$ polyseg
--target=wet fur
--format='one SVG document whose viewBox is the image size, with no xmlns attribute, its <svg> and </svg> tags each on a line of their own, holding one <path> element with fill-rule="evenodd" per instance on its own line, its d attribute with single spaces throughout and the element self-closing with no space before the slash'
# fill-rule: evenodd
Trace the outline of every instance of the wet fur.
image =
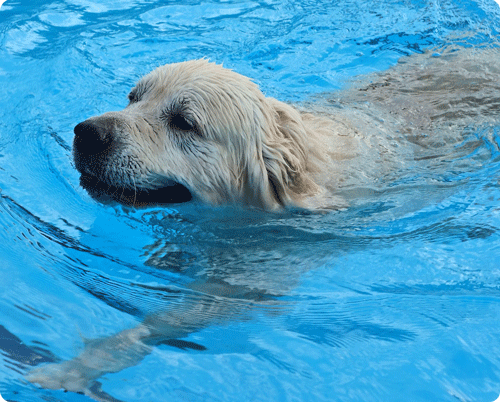
<svg viewBox="0 0 500 402">
<path fill-rule="evenodd" d="M 79 129 L 76 138 L 75 164 L 83 175 L 94 175 L 112 188 L 152 189 L 179 181 L 199 198 L 213 204 L 235 202 L 270 209 L 301 202 L 311 206 L 338 205 L 331 195 L 343 188 L 349 202 L 366 201 L 368 193 L 379 201 L 378 188 L 390 185 L 400 202 L 407 192 L 409 209 L 389 208 L 388 213 L 395 214 L 419 209 L 427 201 L 415 199 L 416 190 L 406 191 L 410 187 L 429 182 L 437 188 L 450 186 L 436 174 L 446 169 L 456 175 L 483 164 L 484 160 L 471 158 L 476 149 L 498 143 L 495 138 L 462 142 L 477 122 L 497 127 L 500 107 L 498 78 L 500 71 L 498 50 L 452 49 L 437 59 L 425 54 L 404 59 L 391 70 L 367 77 L 357 87 L 336 95 L 335 105 L 321 112 L 315 101 L 310 103 L 308 110 L 316 110 L 316 114 L 302 113 L 288 105 L 264 96 L 249 79 L 203 60 L 161 67 L 142 79 L 130 95 L 130 105 L 121 112 L 113 112 L 87 120 L 87 130 Z M 72 359 L 33 368 L 25 378 L 46 388 L 82 392 L 97 400 L 105 400 L 94 391 L 98 378 L 108 373 L 117 372 L 140 362 L 156 345 L 181 338 L 215 323 L 243 319 L 246 308 L 255 313 L 260 302 L 268 313 L 271 295 L 286 295 L 310 265 L 301 251 L 300 262 L 286 244 L 292 240 L 281 238 L 271 245 L 254 240 L 250 249 L 239 247 L 231 229 L 228 241 L 200 243 L 199 247 L 210 257 L 207 262 L 185 263 L 182 275 L 192 275 L 185 293 L 176 289 L 180 303 L 173 303 L 168 288 L 162 289 L 169 310 L 154 311 L 136 326 L 106 337 L 88 341 L 78 355 Z M 148 247 L 151 257 L 146 265 L 164 270 L 163 262 L 170 251 L 178 252 L 170 235 L 165 238 L 165 248 L 158 253 L 156 244 Z M 107 146 L 97 153 L 85 147 L 84 133 L 92 135 L 92 126 Z M 315 266 L 322 251 L 330 256 L 331 250 L 319 246 L 310 250 Z M 249 226 L 240 236 L 247 236 L 255 229 Z M 364 246 L 353 242 L 354 251 Z M 178 119 L 183 113 L 188 122 Z M 422 200 L 431 193 L 422 192 Z M 241 256 L 235 259 L 234 248 Z M 487 135 L 498 135 L 495 129 Z M 297 231 L 302 241 L 304 232 Z"/>
<path fill-rule="evenodd" d="M 74 158 L 78 170 L 99 180 L 114 189 L 143 190 L 152 190 L 169 186 L 173 181 L 186 187 L 195 198 L 214 205 L 232 203 L 273 210 L 292 205 L 308 206 L 308 198 L 320 197 L 327 190 L 313 177 L 325 163 L 326 155 L 322 150 L 325 138 L 333 134 L 331 122 L 324 118 L 301 113 L 291 106 L 272 98 L 265 97 L 256 85 L 250 79 L 203 59 L 167 65 L 158 68 L 140 80 L 129 96 L 130 103 L 123 111 L 106 113 L 83 122 L 104 128 L 110 145 L 101 155 L 90 158 L 82 151 L 85 133 L 75 132 Z"/>
</svg>

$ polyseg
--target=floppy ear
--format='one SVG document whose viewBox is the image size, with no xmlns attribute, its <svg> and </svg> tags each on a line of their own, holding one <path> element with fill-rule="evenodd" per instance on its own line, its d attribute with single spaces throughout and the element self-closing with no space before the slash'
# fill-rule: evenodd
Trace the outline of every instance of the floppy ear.
<svg viewBox="0 0 500 402">
<path fill-rule="evenodd" d="M 292 203 L 310 187 L 310 180 L 306 177 L 307 153 L 307 132 L 299 112 L 292 107 L 274 99 L 266 98 L 272 112 L 269 130 L 264 135 L 262 146 L 262 157 L 270 191 L 275 200 L 282 206 Z"/>
</svg>

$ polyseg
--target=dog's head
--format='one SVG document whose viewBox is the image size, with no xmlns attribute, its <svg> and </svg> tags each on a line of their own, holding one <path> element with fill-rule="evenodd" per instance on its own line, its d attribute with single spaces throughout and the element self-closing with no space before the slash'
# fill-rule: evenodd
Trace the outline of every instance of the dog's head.
<svg viewBox="0 0 500 402">
<path fill-rule="evenodd" d="M 81 174 L 81 185 L 96 197 L 109 197 L 121 202 L 135 205 L 184 201 L 193 197 L 212 204 L 237 203 L 272 209 L 290 203 L 294 193 L 300 192 L 301 176 L 306 164 L 306 133 L 300 115 L 295 109 L 271 98 L 266 98 L 255 84 L 246 77 L 205 60 L 196 60 L 159 67 L 141 79 L 129 94 L 129 105 L 123 110 L 91 118 L 75 126 L 74 159 L 76 167 Z"/>
</svg>

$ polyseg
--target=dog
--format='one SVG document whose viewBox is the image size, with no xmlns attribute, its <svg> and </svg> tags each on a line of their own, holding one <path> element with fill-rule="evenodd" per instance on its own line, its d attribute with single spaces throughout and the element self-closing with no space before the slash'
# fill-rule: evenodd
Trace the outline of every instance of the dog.
<svg viewBox="0 0 500 402">
<path fill-rule="evenodd" d="M 468 157 L 494 140 L 477 138 L 470 128 L 478 125 L 498 126 L 500 57 L 497 50 L 451 49 L 436 59 L 430 52 L 405 58 L 395 67 L 364 79 L 351 89 L 305 105 L 307 111 L 265 96 L 250 79 L 203 59 L 160 67 L 141 79 L 129 95 L 129 105 L 123 110 L 91 118 L 75 126 L 74 163 L 81 175 L 82 186 L 94 197 L 137 206 L 185 201 L 193 198 L 212 205 L 235 204 L 272 211 L 296 206 L 311 209 L 335 209 L 371 194 L 378 198 L 377 188 L 383 187 L 398 191 L 398 202 L 421 205 L 413 190 L 404 198 L 409 186 L 430 182 L 441 187 L 439 173 L 457 175 L 483 163 L 484 159 Z M 283 285 L 283 273 L 291 282 L 300 277 L 300 264 L 287 258 L 286 247 L 278 259 L 273 249 L 272 261 L 257 257 L 259 246 L 268 255 L 267 247 L 256 241 L 248 276 L 240 265 L 233 266 L 234 255 L 224 242 L 219 251 L 212 243 L 207 248 L 208 261 L 187 286 L 181 303 L 169 303 L 166 310 L 151 313 L 134 327 L 103 338 L 87 341 L 82 351 L 72 359 L 33 368 L 25 378 L 46 388 L 82 392 L 98 400 L 93 388 L 98 378 L 107 373 L 117 372 L 140 362 L 156 345 L 183 338 L 214 323 L 241 319 L 246 312 L 282 293 L 273 290 L 276 284 Z M 161 266 L 161 253 L 152 252 L 148 266 Z"/>
<path fill-rule="evenodd" d="M 328 181 L 323 172 L 341 150 L 341 159 L 352 158 L 351 145 L 346 142 L 348 130 L 346 122 L 299 111 L 290 105 L 264 95 L 255 83 L 248 78 L 204 59 L 161 66 L 142 78 L 128 95 L 129 103 L 124 110 L 93 117 L 77 125 L 74 130 L 74 163 L 81 176 L 81 184 L 94 198 L 102 200 L 110 199 L 135 206 L 187 201 L 193 198 L 212 205 L 235 204 L 270 210 L 278 210 L 288 206 L 333 208 L 343 203 L 338 199 L 334 200 L 326 186 Z"/>
<path fill-rule="evenodd" d="M 461 140 L 461 128 L 471 123 L 470 117 L 462 112 L 454 113 L 450 108 L 481 96 L 476 109 L 488 119 L 489 99 L 495 99 L 491 93 L 495 88 L 497 65 L 494 54 L 463 49 L 459 52 L 451 51 L 436 60 L 427 54 L 412 56 L 386 72 L 370 78 L 359 87 L 349 91 L 332 108 L 332 99 L 327 99 L 328 108 L 311 103 L 306 111 L 264 95 L 256 84 L 248 78 L 205 59 L 189 61 L 161 66 L 139 80 L 128 96 L 129 102 L 125 109 L 90 118 L 74 127 L 73 157 L 76 168 L 81 174 L 80 183 L 93 197 L 101 201 L 112 200 L 136 206 L 187 201 L 193 199 L 212 205 L 236 204 L 273 211 L 289 207 L 312 209 L 339 209 L 351 204 L 339 190 L 351 186 L 372 187 L 394 172 L 402 172 L 418 161 L 445 157 L 454 158 L 452 145 Z M 492 66 L 478 78 L 476 68 L 478 62 Z M 448 137 L 450 123 L 456 127 L 454 138 Z"/>
</svg>

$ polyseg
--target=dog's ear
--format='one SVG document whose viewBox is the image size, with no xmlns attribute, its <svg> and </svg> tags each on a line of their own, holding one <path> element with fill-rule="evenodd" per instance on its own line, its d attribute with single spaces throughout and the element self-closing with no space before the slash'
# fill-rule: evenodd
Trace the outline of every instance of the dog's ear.
<svg viewBox="0 0 500 402">
<path fill-rule="evenodd" d="M 262 156 L 270 191 L 277 202 L 283 206 L 294 202 L 298 197 L 306 192 L 309 182 L 306 175 L 307 156 L 307 132 L 299 112 L 292 107 L 269 97 L 268 102 L 273 114 L 270 124 L 271 128 L 266 134 L 262 146 Z"/>
<path fill-rule="evenodd" d="M 255 133 L 248 144 L 249 148 L 245 154 L 246 175 L 242 177 L 246 183 L 241 182 L 245 193 L 244 197 L 248 203 L 269 210 L 290 205 L 301 205 L 301 200 L 305 195 L 310 195 L 318 190 L 317 186 L 308 175 L 309 169 L 315 169 L 310 160 L 309 149 L 314 147 L 311 142 L 316 141 L 314 135 L 305 125 L 301 113 L 293 107 L 272 98 L 265 98 L 265 104 L 258 114 L 258 125 L 254 127 Z"/>
</svg>

